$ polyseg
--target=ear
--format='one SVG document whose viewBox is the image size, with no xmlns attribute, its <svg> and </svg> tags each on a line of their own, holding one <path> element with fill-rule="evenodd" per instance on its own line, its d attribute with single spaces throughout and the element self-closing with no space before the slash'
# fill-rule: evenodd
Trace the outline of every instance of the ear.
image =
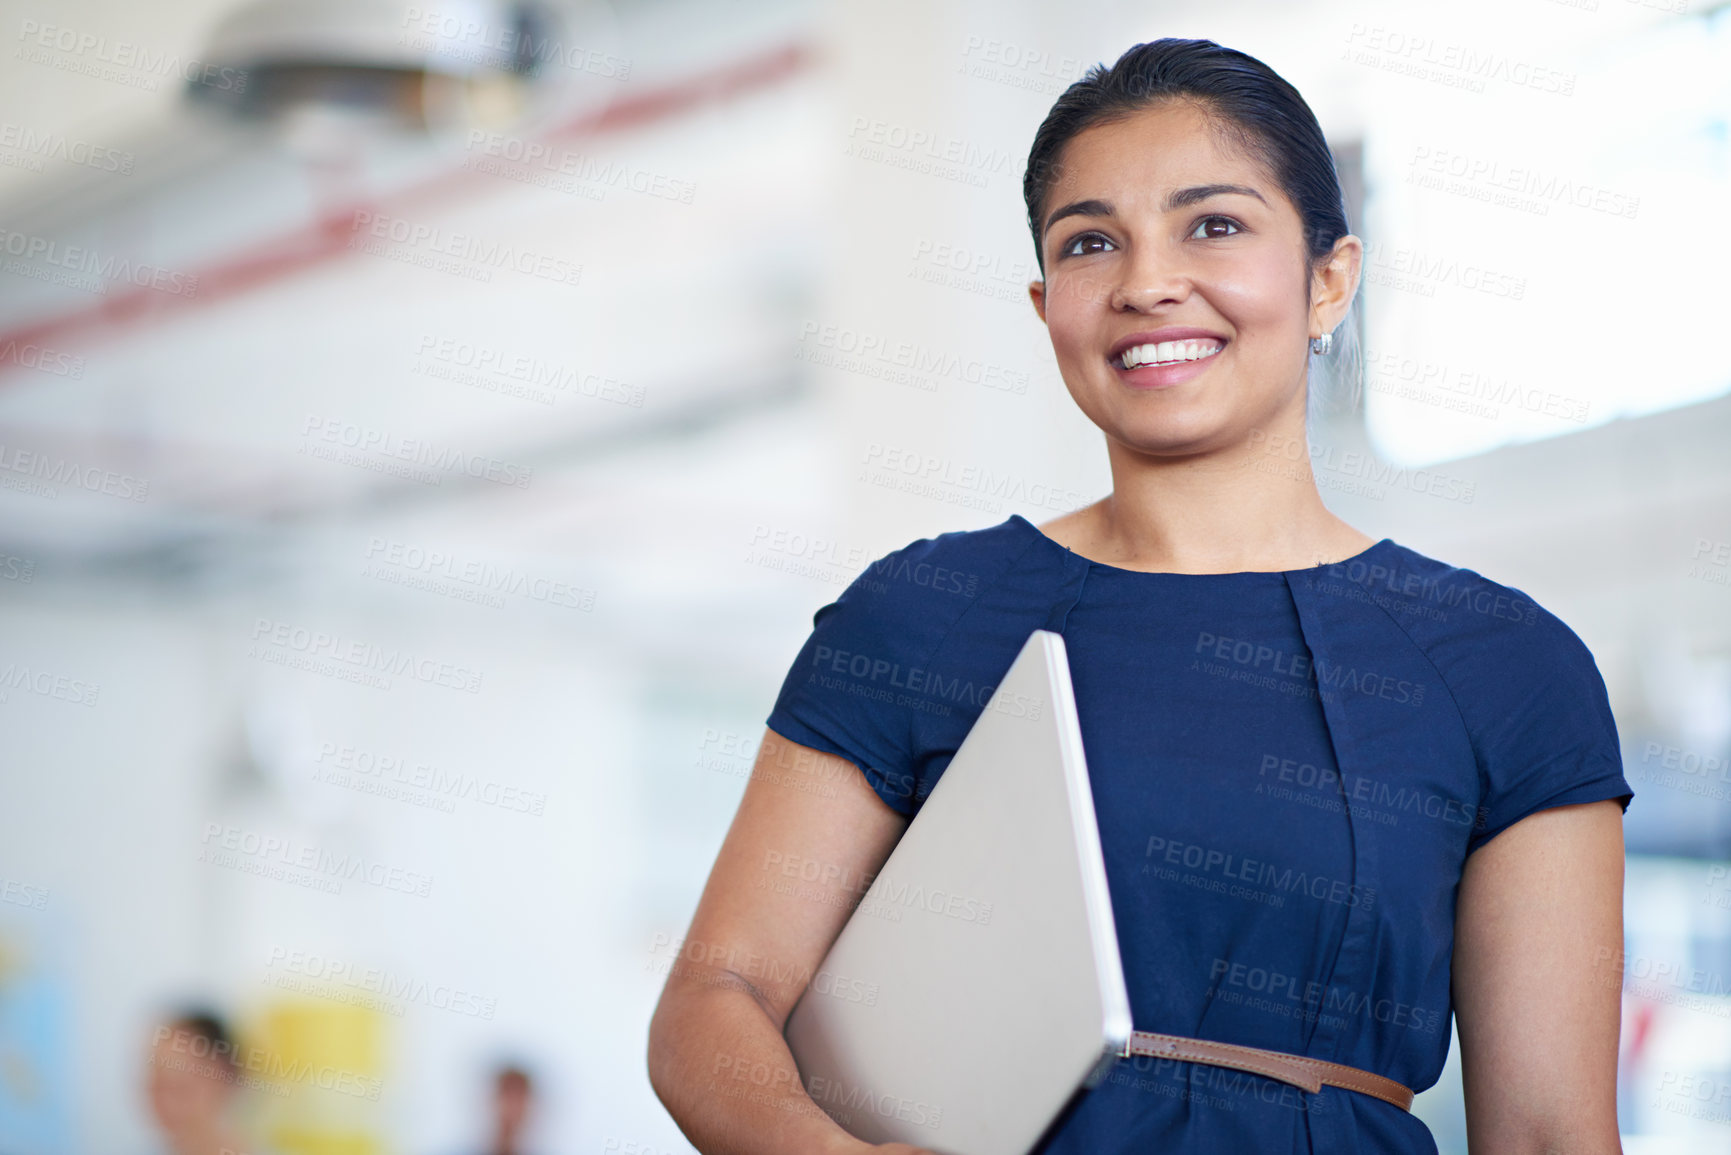
<svg viewBox="0 0 1731 1155">
<path fill-rule="evenodd" d="M 1029 283 L 1028 292 L 1034 308 L 1043 324 L 1046 320 L 1046 316 L 1044 290 L 1045 286 L 1043 280 L 1034 280 Z"/>
<path fill-rule="evenodd" d="M 1310 325 L 1314 336 L 1331 331 L 1344 319 L 1358 287 L 1363 255 L 1363 242 L 1353 234 L 1346 234 L 1337 240 L 1326 263 L 1314 273 L 1312 288 L 1312 305 Z"/>
</svg>

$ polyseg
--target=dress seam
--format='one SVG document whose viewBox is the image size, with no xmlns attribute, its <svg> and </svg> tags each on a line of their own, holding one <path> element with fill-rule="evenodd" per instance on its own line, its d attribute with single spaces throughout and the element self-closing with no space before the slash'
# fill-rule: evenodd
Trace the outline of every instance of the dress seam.
<svg viewBox="0 0 1731 1155">
<path fill-rule="evenodd" d="M 1090 560 L 1071 554 L 1082 562 L 1082 572 L 1074 595 L 1064 609 L 1061 617 L 1054 627 L 1050 610 L 1046 623 L 1040 627 L 1061 634 L 1067 623 L 1069 616 L 1084 594 L 1087 582 L 1095 566 Z"/>
<path fill-rule="evenodd" d="M 1353 920 L 1354 910 L 1349 908 L 1343 917 L 1339 935 L 1329 956 L 1326 972 L 1331 983 L 1340 970 L 1349 940 L 1354 934 Z M 1359 882 L 1361 860 L 1374 853 L 1365 847 L 1363 840 L 1366 836 L 1354 819 L 1350 808 L 1345 808 L 1344 815 L 1350 846 L 1354 883 Z M 1338 774 L 1344 765 L 1335 721 L 1321 695 L 1319 671 L 1317 707 L 1322 720 L 1328 746 Z M 1284 573 L 1283 584 L 1299 628 L 1300 637 L 1314 658 L 1306 616 L 1290 573 Z M 1306 1051 L 1316 1046 L 1318 1037 L 1325 1025 L 1321 1016 L 1312 1018 L 1303 1037 L 1303 1046 Z M 1332 1044 L 1331 1050 L 1338 1054 L 1340 1038 L 1337 1031 L 1324 1037 Z M 1375 859 L 1366 874 L 1375 874 Z M 1314 581 L 1309 584 L 1314 592 Z"/>
</svg>

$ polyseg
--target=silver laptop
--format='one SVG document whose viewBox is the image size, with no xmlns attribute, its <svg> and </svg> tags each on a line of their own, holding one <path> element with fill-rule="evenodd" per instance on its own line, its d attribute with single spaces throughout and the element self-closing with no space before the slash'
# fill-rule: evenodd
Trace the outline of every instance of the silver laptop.
<svg viewBox="0 0 1731 1155">
<path fill-rule="evenodd" d="M 1064 643 L 1059 633 L 1035 629 L 843 929 L 789 1019 L 785 1033 L 808 1094 L 846 1130 L 869 1142 L 902 1141 L 953 1155 L 1026 1155 L 1078 1093 L 1099 1083 L 1133 1030 Z"/>
</svg>

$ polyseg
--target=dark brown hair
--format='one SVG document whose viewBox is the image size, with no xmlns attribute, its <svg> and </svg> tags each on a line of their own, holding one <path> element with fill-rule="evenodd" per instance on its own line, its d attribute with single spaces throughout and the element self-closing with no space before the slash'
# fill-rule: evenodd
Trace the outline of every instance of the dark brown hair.
<svg viewBox="0 0 1731 1155">
<path fill-rule="evenodd" d="M 1044 276 L 1041 226 L 1049 190 L 1059 173 L 1063 146 L 1084 129 L 1124 118 L 1137 111 L 1177 97 L 1201 104 L 1221 132 L 1269 171 L 1301 217 L 1307 249 L 1312 262 L 1320 261 L 1349 230 L 1334 159 L 1316 117 L 1297 90 L 1260 60 L 1206 39 L 1166 39 L 1134 45 L 1109 68 L 1098 63 L 1060 95 L 1034 136 L 1022 187 L 1039 266 Z"/>
</svg>

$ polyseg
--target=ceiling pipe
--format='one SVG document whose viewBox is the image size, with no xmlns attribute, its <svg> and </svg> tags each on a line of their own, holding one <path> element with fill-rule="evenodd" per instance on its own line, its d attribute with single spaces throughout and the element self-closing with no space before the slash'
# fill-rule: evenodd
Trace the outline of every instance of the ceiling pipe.
<svg viewBox="0 0 1731 1155">
<path fill-rule="evenodd" d="M 188 85 L 189 114 L 228 128 L 260 124 L 293 134 L 297 127 L 339 142 L 422 140 L 418 170 L 385 191 L 334 187 L 332 166 L 319 167 L 317 141 L 294 144 L 321 207 L 263 233 L 264 239 L 174 268 L 178 291 L 117 279 L 92 300 L 0 326 L 0 376 L 34 363 L 37 351 L 52 348 L 62 357 L 99 334 L 201 309 L 345 254 L 357 212 L 400 216 L 406 208 L 453 199 L 496 179 L 425 146 L 481 124 L 505 124 L 528 141 L 549 146 L 653 123 L 792 77 L 813 63 L 814 49 L 796 39 L 671 82 L 633 91 L 605 72 L 629 67 L 610 33 L 579 43 L 553 6 L 480 0 L 423 9 L 381 0 L 260 0 L 223 23 L 212 36 L 204 82 Z M 148 175 L 119 193 L 132 201 L 83 203 L 71 195 L 44 198 L 35 231 L 28 212 L 7 214 L 14 231 L 66 250 L 89 234 L 150 235 L 149 196 L 174 205 L 181 183 L 198 179 L 198 166 L 181 165 L 150 189 Z M 253 142 L 258 165 L 284 162 L 277 143 L 237 134 L 236 144 Z M 16 296 L 53 292 L 41 283 L 15 276 L 10 286 Z M 346 118 L 347 136 L 318 117 Z M 420 11 L 458 22 L 428 24 Z M 550 73 L 585 71 L 577 81 Z M 498 96 L 508 88 L 519 93 L 515 100 Z M 240 74 L 248 84 L 221 81 Z M 265 214 L 273 206 L 243 208 Z"/>
</svg>

